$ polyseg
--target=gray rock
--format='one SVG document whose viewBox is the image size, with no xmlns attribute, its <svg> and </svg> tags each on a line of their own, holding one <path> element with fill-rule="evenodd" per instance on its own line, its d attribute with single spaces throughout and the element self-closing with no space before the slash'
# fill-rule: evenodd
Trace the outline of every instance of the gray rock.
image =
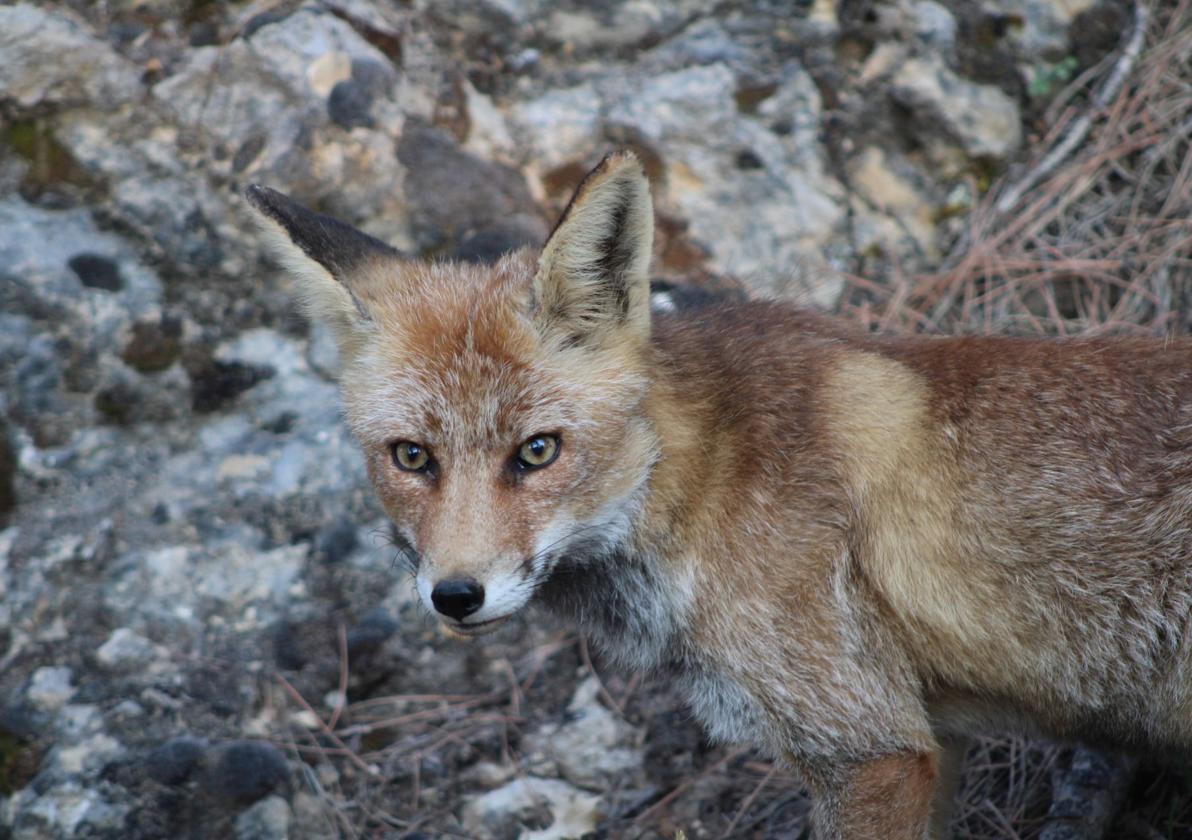
<svg viewBox="0 0 1192 840">
<path fill-rule="evenodd" d="M 1018 150 L 1022 138 L 1021 117 L 1017 103 L 998 88 L 990 85 L 980 85 L 958 77 L 938 57 L 913 58 L 903 63 L 892 80 L 891 91 L 895 98 L 914 112 L 920 121 L 917 126 L 926 144 L 934 143 L 934 131 L 941 127 L 969 156 L 1003 160 Z"/>
<path fill-rule="evenodd" d="M 110 49 L 105 42 L 94 37 L 83 23 L 61 8 L 52 12 L 26 3 L 0 7 L 0 101 L 7 100 L 27 109 L 36 105 L 77 106 L 108 109 L 133 101 L 143 89 L 135 66 Z"/>
<path fill-rule="evenodd" d="M 120 407 L 135 415 L 136 400 L 127 398 L 134 393 L 152 397 L 189 386 L 183 379 L 142 388 L 140 374 L 126 370 L 119 358 L 133 322 L 160 319 L 161 284 L 156 275 L 143 265 L 129 241 L 99 230 L 86 210 L 46 211 L 14 198 L 0 202 L 0 305 L 9 320 L 0 334 L 0 360 L 11 359 L 11 364 L 0 365 L 0 381 L 10 393 L 9 417 L 28 431 L 37 446 L 65 444 L 76 430 L 99 419 L 91 396 L 102 385 L 106 371 L 124 386 Z M 178 401 L 171 395 L 162 405 L 171 416 Z"/>
<path fill-rule="evenodd" d="M 0 261 L 5 275 L 0 285 L 0 302 L 5 312 L 21 313 L 35 320 L 51 322 L 72 318 L 71 331 L 82 331 L 110 347 L 133 318 L 158 312 L 162 287 L 156 275 L 144 266 L 130 242 L 99 230 L 86 210 L 50 211 L 35 208 L 16 198 L 0 201 Z"/>
<path fill-rule="evenodd" d="M 283 797 L 271 795 L 258 802 L 239 815 L 236 819 L 234 828 L 236 840 L 285 840 L 289 837 L 290 827 L 293 815 L 289 804 Z"/>
<path fill-rule="evenodd" d="M 513 111 L 514 122 L 521 138 L 533 152 L 531 164 L 546 172 L 572 161 L 586 159 L 593 153 L 599 142 L 602 125 L 601 115 L 603 102 L 594 85 L 589 82 L 567 88 L 550 90 L 537 97 L 518 104 Z"/>
<path fill-rule="evenodd" d="M 405 195 L 416 209 L 414 228 L 420 250 L 439 249 L 480 230 L 491 230 L 499 226 L 525 241 L 543 241 L 548 230 L 521 176 L 509 168 L 483 161 L 462 149 L 448 133 L 436 128 L 412 121 L 406 125 L 397 149 L 397 157 L 406 170 L 404 182 Z"/>
<path fill-rule="evenodd" d="M 0 810 L 0 819 L 4 819 L 6 810 L 11 817 L 3 820 L 11 825 L 13 840 L 68 840 L 89 834 L 112 836 L 120 831 L 129 808 L 126 804 L 111 801 L 99 791 L 72 781 L 51 788 L 39 794 L 28 788 L 20 792 Z"/>
<path fill-rule="evenodd" d="M 600 684 L 596 677 L 590 677 L 579 685 L 568 707 L 568 721 L 561 725 L 547 724 L 526 739 L 525 748 L 532 762 L 544 757 L 554 763 L 563 778 L 580 787 L 600 790 L 616 778 L 623 780 L 642 767 L 644 756 L 642 745 L 644 733 L 601 705 L 598 699 Z"/>
<path fill-rule="evenodd" d="M 1019 55 L 1026 61 L 1055 60 L 1067 52 L 1069 27 L 1080 14 L 1098 5 L 1098 0 L 994 0 L 982 6 L 987 14 L 998 15 L 1022 22 L 1019 26 L 1010 28 L 1009 36 L 1015 43 Z"/>
<path fill-rule="evenodd" d="M 156 646 L 149 640 L 126 627 L 116 629 L 96 652 L 96 659 L 104 667 L 113 670 L 124 671 L 147 667 L 160 653 Z"/>
<path fill-rule="evenodd" d="M 396 619 L 384 608 L 378 607 L 366 613 L 357 624 L 347 631 L 346 638 L 348 653 L 351 658 L 368 654 L 374 651 L 397 632 L 400 626 Z"/>
<path fill-rule="evenodd" d="M 517 836 L 531 840 L 560 840 L 582 836 L 595 830 L 599 816 L 599 797 L 586 794 L 564 781 L 527 776 L 513 781 L 497 789 L 471 799 L 462 808 L 462 823 L 468 836 L 483 840 Z M 524 831 L 525 823 L 540 825 L 545 822 L 548 827 L 537 831 Z"/>
<path fill-rule="evenodd" d="M 952 49 L 955 43 L 957 28 L 956 20 L 947 8 L 934 0 L 911 0 L 908 6 L 913 35 L 923 43 L 945 54 Z"/>
<path fill-rule="evenodd" d="M 35 708 L 44 712 L 56 712 L 72 698 L 77 690 L 73 684 L 73 672 L 69 667 L 42 666 L 34 672 L 25 691 L 26 700 Z"/>
<path fill-rule="evenodd" d="M 328 101 L 328 113 L 332 121 L 343 128 L 348 129 L 359 127 L 371 128 L 374 124 L 370 112 L 373 99 L 372 94 L 365 85 L 355 79 L 348 79 L 337 83 L 331 91 Z"/>
<path fill-rule="evenodd" d="M 245 804 L 256 802 L 267 796 L 289 778 L 289 768 L 284 756 L 272 745 L 263 741 L 238 741 L 219 747 L 206 771 L 204 783 L 215 795 L 228 800 Z"/>
<path fill-rule="evenodd" d="M 339 517 L 327 526 L 319 531 L 314 540 L 314 547 L 317 557 L 324 562 L 335 565 L 343 561 L 358 547 L 358 536 L 355 524 L 347 518 Z"/>
<path fill-rule="evenodd" d="M 634 126 L 665 153 L 669 174 L 665 193 L 689 222 L 691 235 L 712 250 L 711 266 L 726 273 L 746 277 L 763 289 L 793 270 L 811 254 L 818 256 L 840 234 L 844 221 L 842 187 L 826 173 L 816 128 L 821 103 L 813 81 L 797 63 L 787 63 L 773 95 L 759 105 L 756 115 L 740 115 L 735 105 L 736 79 L 727 66 L 718 64 L 678 71 L 651 79 L 638 91 L 624 90 L 610 108 L 607 121 Z"/>
<path fill-rule="evenodd" d="M 303 546 L 284 546 L 267 551 L 256 550 L 238 538 L 222 545 L 214 542 L 204 546 L 176 546 L 127 555 L 121 562 L 103 598 L 108 606 L 145 621 L 172 626 L 193 627 L 205 617 L 226 612 L 232 615 L 241 614 L 239 621 L 241 627 L 263 627 L 274 612 L 305 591 L 300 577 L 307 555 Z M 229 469 L 255 469 L 255 464 L 243 467 L 234 462 L 224 464 Z M 251 605 L 254 609 L 246 615 L 242 613 Z"/>
</svg>

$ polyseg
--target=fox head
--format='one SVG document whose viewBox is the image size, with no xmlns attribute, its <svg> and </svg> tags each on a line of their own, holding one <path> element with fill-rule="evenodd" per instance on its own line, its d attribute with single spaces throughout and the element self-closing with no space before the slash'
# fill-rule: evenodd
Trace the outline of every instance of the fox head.
<svg viewBox="0 0 1192 840">
<path fill-rule="evenodd" d="M 524 249 L 487 266 L 413 260 L 354 228 L 303 208 L 275 191 L 253 185 L 246 193 L 282 262 L 298 281 L 309 315 L 333 326 L 341 356 L 340 384 L 348 423 L 363 450 L 370 478 L 385 509 L 416 558 L 415 582 L 422 601 L 454 631 L 472 636 L 494 628 L 524 606 L 566 556 L 572 563 L 622 542 L 628 534 L 659 445 L 642 406 L 648 391 L 649 300 L 648 275 L 654 219 L 647 179 L 634 155 L 622 152 L 608 157 L 584 179 L 541 252 Z"/>
</svg>

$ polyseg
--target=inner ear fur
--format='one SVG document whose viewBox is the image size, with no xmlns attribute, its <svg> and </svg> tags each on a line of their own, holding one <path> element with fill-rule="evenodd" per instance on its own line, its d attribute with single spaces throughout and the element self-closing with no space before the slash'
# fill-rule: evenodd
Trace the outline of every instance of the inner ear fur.
<svg viewBox="0 0 1192 840">
<path fill-rule="evenodd" d="M 608 156 L 583 179 L 542 251 L 534 284 L 535 316 L 544 329 L 570 343 L 598 343 L 603 337 L 627 332 L 644 339 L 649 333 L 649 303 L 648 274 L 653 238 L 653 212 L 648 181 L 637 158 L 630 152 L 619 152 Z"/>
<path fill-rule="evenodd" d="M 282 193 L 259 185 L 246 188 L 245 196 L 258 215 L 258 220 L 274 254 L 298 283 L 308 316 L 329 323 L 335 331 L 342 355 L 349 357 L 355 354 L 370 326 L 370 317 L 357 288 L 380 260 L 401 258 L 401 253 L 390 246 L 337 219 L 309 210 Z"/>
</svg>

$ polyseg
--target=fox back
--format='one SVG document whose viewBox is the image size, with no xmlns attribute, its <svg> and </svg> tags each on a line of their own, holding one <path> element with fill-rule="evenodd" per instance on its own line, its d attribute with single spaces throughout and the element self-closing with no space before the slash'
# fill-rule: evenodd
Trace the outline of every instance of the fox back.
<svg viewBox="0 0 1192 840">
<path fill-rule="evenodd" d="M 799 770 L 816 799 L 816 829 L 822 837 L 944 837 L 954 773 L 967 734 L 1010 727 L 1145 749 L 1188 750 L 1192 742 L 1192 344 L 1184 340 L 879 337 L 780 303 L 743 302 L 651 317 L 648 280 L 653 218 L 647 181 L 631 154 L 611 155 L 583 182 L 542 251 L 513 253 L 491 267 L 421 262 L 262 187 L 247 194 L 305 296 L 310 314 L 333 325 L 340 347 L 345 408 L 379 498 L 416 558 L 419 595 L 454 633 L 488 633 L 533 601 L 575 620 L 613 657 L 627 666 L 665 670 L 682 686 L 696 715 L 715 738 L 755 743 Z"/>
</svg>

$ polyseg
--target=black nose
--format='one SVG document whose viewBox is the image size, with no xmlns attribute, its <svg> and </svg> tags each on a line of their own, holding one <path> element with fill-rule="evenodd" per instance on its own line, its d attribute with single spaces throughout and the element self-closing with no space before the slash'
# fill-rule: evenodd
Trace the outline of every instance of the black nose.
<svg viewBox="0 0 1192 840">
<path fill-rule="evenodd" d="M 431 595 L 432 602 L 437 611 L 458 621 L 479 610 L 484 601 L 484 588 L 477 582 L 471 579 L 444 580 L 435 586 Z"/>
</svg>

